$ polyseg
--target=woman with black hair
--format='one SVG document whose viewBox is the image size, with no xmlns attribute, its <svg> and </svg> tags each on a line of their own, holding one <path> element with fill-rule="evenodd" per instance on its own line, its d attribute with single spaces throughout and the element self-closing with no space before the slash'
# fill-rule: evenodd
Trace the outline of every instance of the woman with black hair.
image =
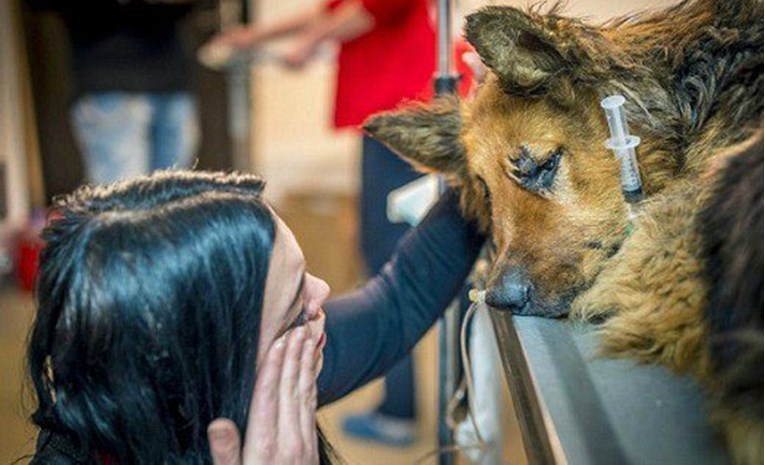
<svg viewBox="0 0 765 465">
<path fill-rule="evenodd" d="M 261 198 L 264 183 L 253 175 L 169 171 L 108 186 L 84 187 L 59 203 L 44 236 L 47 245 L 40 257 L 40 273 L 36 291 L 37 315 L 29 341 L 28 364 L 38 404 L 32 420 L 41 428 L 34 464 L 148 463 L 211 463 L 210 443 L 217 463 L 236 463 L 240 458 L 238 430 L 245 435 L 244 463 L 331 463 L 330 453 L 315 426 L 315 407 L 332 401 L 384 373 L 415 345 L 460 288 L 484 239 L 457 214 L 455 194 L 446 194 L 422 223 L 403 240 L 396 255 L 378 276 L 354 293 L 324 303 L 329 291 L 325 283 L 305 272 L 305 262 L 292 233 Z"/>
</svg>

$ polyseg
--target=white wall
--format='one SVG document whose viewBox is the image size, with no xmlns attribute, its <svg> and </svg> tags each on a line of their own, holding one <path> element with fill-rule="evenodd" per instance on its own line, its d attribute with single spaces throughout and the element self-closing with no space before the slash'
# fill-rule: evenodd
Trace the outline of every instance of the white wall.
<svg viewBox="0 0 765 465">
<path fill-rule="evenodd" d="M 357 190 L 358 157 L 360 135 L 351 130 L 337 131 L 332 128 L 332 113 L 334 101 L 335 64 L 332 57 L 325 55 L 298 72 L 287 70 L 275 64 L 264 64 L 256 67 L 253 72 L 253 130 L 254 156 L 253 167 L 268 179 L 267 196 L 276 200 L 286 191 L 292 189 L 315 188 L 347 192 Z M 316 0 L 282 0 L 278 1 L 261 1 L 256 14 L 259 20 L 265 22 L 272 21 L 314 4 Z M 276 44 L 278 48 L 288 44 Z"/>
<path fill-rule="evenodd" d="M 269 180 L 268 192 L 272 199 L 277 198 L 287 190 L 308 186 L 347 191 L 356 189 L 357 183 L 359 150 L 359 136 L 351 131 L 335 132 L 331 126 L 335 69 L 332 59 L 324 59 L 309 66 L 300 73 L 287 71 L 273 64 L 258 66 L 253 73 L 253 91 L 254 119 L 253 123 L 254 167 Z M 614 16 L 638 10 L 672 4 L 675 0 L 570 0 L 566 12 L 598 22 Z M 260 21 L 268 22 L 313 4 L 317 0 L 260 0 L 256 14 Z M 482 0 L 462 0 L 458 9 L 461 16 L 483 5 L 493 4 L 528 5 L 528 1 L 497 2 Z M 462 19 L 455 19 L 455 27 L 461 27 Z"/>
</svg>

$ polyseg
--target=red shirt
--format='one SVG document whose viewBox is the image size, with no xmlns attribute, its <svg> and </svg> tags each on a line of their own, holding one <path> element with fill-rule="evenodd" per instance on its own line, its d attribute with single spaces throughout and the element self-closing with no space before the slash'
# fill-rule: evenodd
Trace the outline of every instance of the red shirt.
<svg viewBox="0 0 765 465">
<path fill-rule="evenodd" d="M 338 58 L 337 82 L 334 121 L 335 127 L 359 126 L 370 114 L 395 108 L 403 99 L 429 99 L 432 95 L 432 79 L 435 69 L 436 42 L 434 25 L 430 13 L 429 0 L 361 0 L 364 7 L 374 18 L 375 25 L 373 30 L 357 38 L 342 44 Z M 327 7 L 333 9 L 340 5 L 344 0 L 331 0 Z"/>
</svg>

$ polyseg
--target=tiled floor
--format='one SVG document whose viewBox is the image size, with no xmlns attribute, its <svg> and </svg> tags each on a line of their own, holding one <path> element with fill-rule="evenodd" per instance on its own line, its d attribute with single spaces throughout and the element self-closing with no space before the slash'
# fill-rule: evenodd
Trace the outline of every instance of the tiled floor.
<svg viewBox="0 0 765 465">
<path fill-rule="evenodd" d="M 338 427 L 345 414 L 360 412 L 375 406 L 381 394 L 381 382 L 377 381 L 320 412 L 320 421 L 330 441 L 349 465 L 388 465 L 411 464 L 436 448 L 436 414 L 437 402 L 436 371 L 437 367 L 436 332 L 431 330 L 415 351 L 415 359 L 420 419 L 420 440 L 411 447 L 396 449 L 354 440 L 344 436 Z M 319 198 L 309 193 L 300 193 L 289 198 L 277 209 L 294 231 L 305 252 L 310 269 L 318 276 L 326 277 L 337 294 L 360 283 L 358 259 L 355 250 L 354 200 L 350 197 Z M 22 402 L 23 348 L 33 311 L 31 295 L 18 291 L 10 282 L 0 287 L 0 372 L 3 378 L 0 382 L 0 465 L 22 458 L 21 463 L 27 463 L 23 456 L 33 450 L 34 431 L 27 422 L 31 401 Z M 515 459 L 520 448 L 517 436 L 507 437 L 507 445 L 517 453 L 509 455 L 509 463 L 521 465 L 522 459 Z M 437 464 L 435 457 L 419 463 L 426 464 Z"/>
</svg>

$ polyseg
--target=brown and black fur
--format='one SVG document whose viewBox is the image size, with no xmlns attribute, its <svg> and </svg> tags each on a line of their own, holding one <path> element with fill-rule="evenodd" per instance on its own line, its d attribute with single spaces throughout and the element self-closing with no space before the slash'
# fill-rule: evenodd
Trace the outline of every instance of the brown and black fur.
<svg viewBox="0 0 765 465">
<path fill-rule="evenodd" d="M 728 159 L 713 183 L 713 194 L 699 213 L 696 224 L 701 240 L 701 254 L 704 262 L 703 273 L 708 286 L 706 318 L 709 324 L 710 337 L 708 341 L 714 384 L 711 388 L 715 405 L 714 420 L 722 424 L 728 444 L 738 452 L 738 463 L 757 463 L 763 460 L 763 321 L 763 139 L 761 133 L 756 141 L 744 152 Z M 748 444 L 753 447 L 734 447 L 738 444 Z"/>
<path fill-rule="evenodd" d="M 710 396 L 713 422 L 721 427 L 735 463 L 751 464 L 762 463 L 763 296 L 762 291 L 762 135 L 714 155 L 705 175 L 693 181 L 682 181 L 645 202 L 634 231 L 592 287 L 576 298 L 571 309 L 577 317 L 607 316 L 600 328 L 603 355 L 629 357 L 648 363 L 660 363 L 678 372 L 688 372 L 698 377 Z"/>
<path fill-rule="evenodd" d="M 735 2 L 703 0 L 686 2 L 662 12 L 625 18 L 595 27 L 560 15 L 557 8 L 545 14 L 506 7 L 489 7 L 467 17 L 466 35 L 493 73 L 472 102 L 461 103 L 451 98 L 373 117 L 364 128 L 424 170 L 441 172 L 463 188 L 463 207 L 494 235 L 498 258 L 492 282 L 498 282 L 503 274 L 526 275 L 535 290 L 529 304 L 514 310 L 521 314 L 563 315 L 577 294 L 591 285 L 623 241 L 628 219 L 619 186 L 618 163 L 602 143 L 609 137 L 599 101 L 603 96 L 620 93 L 627 97 L 626 107 L 632 131 L 643 139 L 638 154 L 646 193 L 650 198 L 680 180 L 699 176 L 710 153 L 748 137 L 755 129 L 751 122 L 762 113 L 762 10 L 759 2 L 743 0 Z M 561 175 L 550 192 L 531 192 L 518 183 L 517 172 L 523 157 L 542 166 L 557 150 L 561 150 Z"/>
<path fill-rule="evenodd" d="M 695 0 L 654 13 L 638 14 L 594 26 L 562 16 L 559 4 L 546 12 L 493 6 L 468 16 L 465 34 L 492 73 L 472 101 L 461 102 L 449 97 L 429 105 L 417 104 L 371 118 L 364 128 L 424 171 L 440 172 L 461 188 L 463 209 L 491 234 L 496 257 L 487 288 L 492 304 L 523 315 L 562 316 L 570 311 L 575 318 L 606 319 L 602 327 L 604 354 L 633 357 L 711 380 L 715 371 L 708 348 L 710 334 L 704 234 L 697 231 L 698 216 L 714 193 L 714 162 L 724 150 L 748 140 L 761 127 L 763 104 L 763 3 L 753 0 Z M 620 190 L 618 161 L 603 145 L 609 134 L 599 100 L 614 93 L 624 95 L 631 132 L 643 138 L 637 156 L 646 196 L 637 219 L 631 222 Z"/>
</svg>

